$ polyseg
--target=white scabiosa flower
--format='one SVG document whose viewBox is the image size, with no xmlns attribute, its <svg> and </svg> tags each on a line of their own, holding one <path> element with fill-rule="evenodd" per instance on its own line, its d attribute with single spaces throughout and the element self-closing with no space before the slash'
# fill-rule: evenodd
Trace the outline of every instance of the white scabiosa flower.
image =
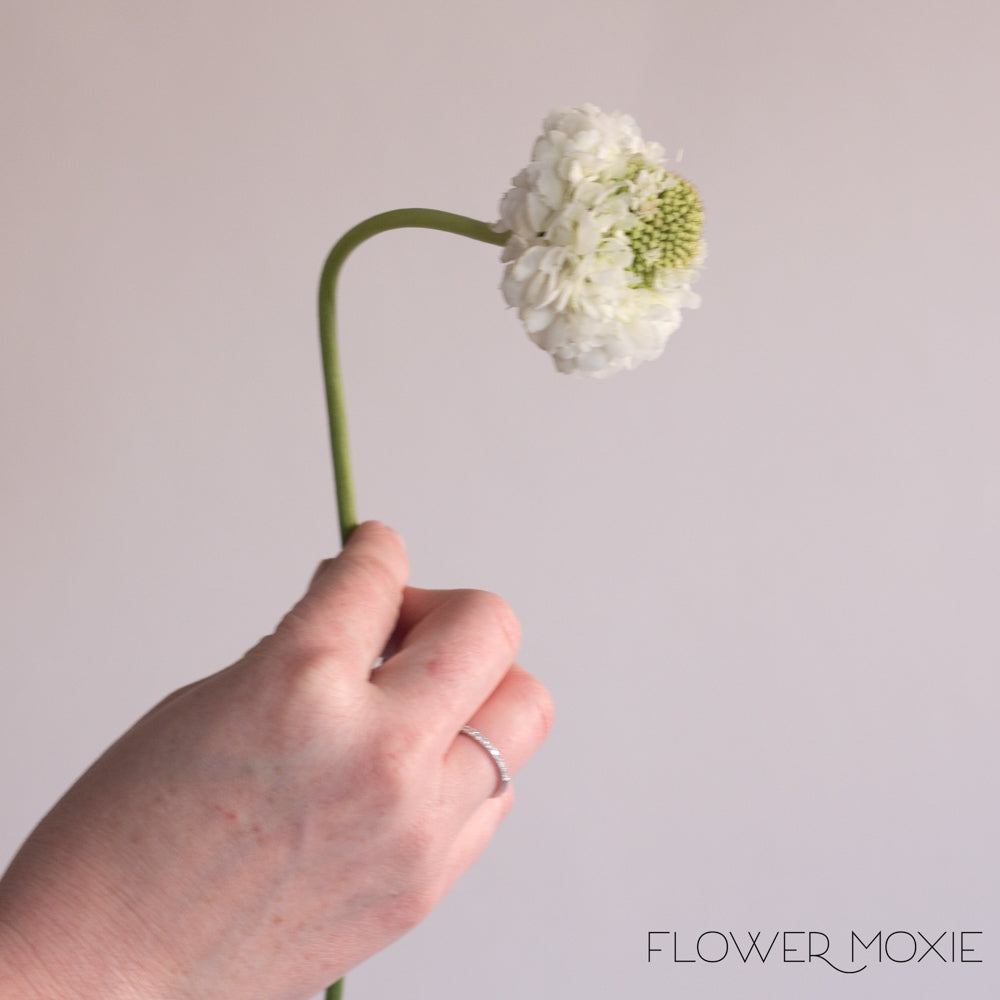
<svg viewBox="0 0 1000 1000">
<path fill-rule="evenodd" d="M 577 108 L 556 110 L 546 118 L 530 164 L 513 179 L 513 187 L 502 197 L 496 231 L 510 233 L 502 254 L 505 270 L 501 288 L 508 305 L 516 308 L 532 341 L 552 355 L 559 371 L 602 377 L 659 357 L 670 334 L 680 325 L 682 308 L 697 308 L 700 299 L 690 288 L 706 255 L 702 236 L 703 211 L 698 193 L 691 183 L 667 169 L 661 145 L 644 141 L 632 117 L 620 113 L 606 114 L 590 104 Z"/>
</svg>

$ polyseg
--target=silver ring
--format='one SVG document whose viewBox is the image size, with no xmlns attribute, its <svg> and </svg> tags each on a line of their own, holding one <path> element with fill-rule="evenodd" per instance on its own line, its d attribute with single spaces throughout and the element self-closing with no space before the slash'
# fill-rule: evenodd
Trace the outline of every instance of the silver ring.
<svg viewBox="0 0 1000 1000">
<path fill-rule="evenodd" d="M 503 794 L 510 782 L 510 778 L 506 764 L 499 750 L 481 733 L 469 725 L 464 725 L 460 732 L 474 740 L 478 744 L 489 754 L 498 771 L 498 784 L 491 797 L 496 797 Z"/>
</svg>

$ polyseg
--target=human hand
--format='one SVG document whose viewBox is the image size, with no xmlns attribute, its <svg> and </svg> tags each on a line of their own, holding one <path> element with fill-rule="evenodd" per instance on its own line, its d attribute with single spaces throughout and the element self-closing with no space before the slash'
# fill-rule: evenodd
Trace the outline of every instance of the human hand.
<svg viewBox="0 0 1000 1000">
<path fill-rule="evenodd" d="M 320 565 L 308 592 L 273 633 L 233 666 L 175 692 L 139 721 L 84 774 L 29 838 L 0 884 L 0 996 L 29 1000 L 59 996 L 155 1000 L 304 1000 L 421 921 L 485 846 L 512 803 L 512 792 L 492 799 L 498 772 L 484 750 L 458 732 L 467 722 L 491 738 L 514 774 L 540 745 L 551 724 L 551 701 L 541 684 L 512 662 L 519 642 L 518 621 L 500 598 L 476 591 L 430 591 L 406 587 L 408 566 L 400 538 L 374 521 L 358 527 L 340 556 Z M 370 669 L 384 649 L 390 654 L 376 671 Z"/>
</svg>

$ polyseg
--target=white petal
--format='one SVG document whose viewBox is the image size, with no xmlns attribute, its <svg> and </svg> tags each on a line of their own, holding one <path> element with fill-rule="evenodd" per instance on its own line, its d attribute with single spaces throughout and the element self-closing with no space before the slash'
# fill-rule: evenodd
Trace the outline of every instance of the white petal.
<svg viewBox="0 0 1000 1000">
<path fill-rule="evenodd" d="M 513 264 L 513 276 L 520 281 L 525 281 L 536 272 L 549 248 L 544 245 L 536 245 L 528 248 Z"/>
<path fill-rule="evenodd" d="M 552 215 L 552 210 L 540 195 L 531 190 L 527 197 L 527 215 L 532 231 L 540 233 L 544 232 Z"/>
<path fill-rule="evenodd" d="M 494 228 L 511 231 L 500 257 L 506 266 L 500 288 L 507 303 L 515 306 L 532 340 L 552 355 L 559 370 L 597 377 L 632 368 L 659 355 L 671 333 L 680 325 L 681 309 L 697 307 L 700 298 L 690 289 L 705 256 L 701 248 L 688 268 L 658 273 L 656 288 L 634 287 L 633 253 L 629 235 L 641 214 L 653 210 L 670 178 L 665 169 L 662 146 L 644 141 L 633 119 L 620 113 L 606 114 L 590 104 L 576 108 L 558 108 L 546 118 L 542 135 L 535 141 L 531 163 L 516 176 L 500 204 L 500 220 Z"/>
<path fill-rule="evenodd" d="M 513 275 L 513 267 L 508 265 L 504 273 L 500 288 L 504 298 L 508 305 L 515 307 L 519 307 L 522 302 L 523 283 L 516 280 Z"/>
<path fill-rule="evenodd" d="M 526 330 L 529 334 L 541 331 L 551 323 L 555 315 L 555 310 L 551 308 L 523 308 L 519 311 Z"/>
</svg>

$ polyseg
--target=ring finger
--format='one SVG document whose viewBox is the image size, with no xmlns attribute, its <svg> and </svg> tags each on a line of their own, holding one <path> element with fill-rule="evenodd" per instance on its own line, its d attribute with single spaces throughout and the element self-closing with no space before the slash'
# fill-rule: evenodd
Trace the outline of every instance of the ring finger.
<svg viewBox="0 0 1000 1000">
<path fill-rule="evenodd" d="M 551 699 L 542 683 L 515 663 L 493 692 L 468 721 L 468 726 L 498 754 L 507 774 L 512 777 L 536 751 L 549 733 L 553 715 Z M 444 783 L 467 817 L 494 794 L 502 793 L 501 769 L 488 747 L 471 736 L 461 732 L 456 735 L 444 761 Z"/>
</svg>

